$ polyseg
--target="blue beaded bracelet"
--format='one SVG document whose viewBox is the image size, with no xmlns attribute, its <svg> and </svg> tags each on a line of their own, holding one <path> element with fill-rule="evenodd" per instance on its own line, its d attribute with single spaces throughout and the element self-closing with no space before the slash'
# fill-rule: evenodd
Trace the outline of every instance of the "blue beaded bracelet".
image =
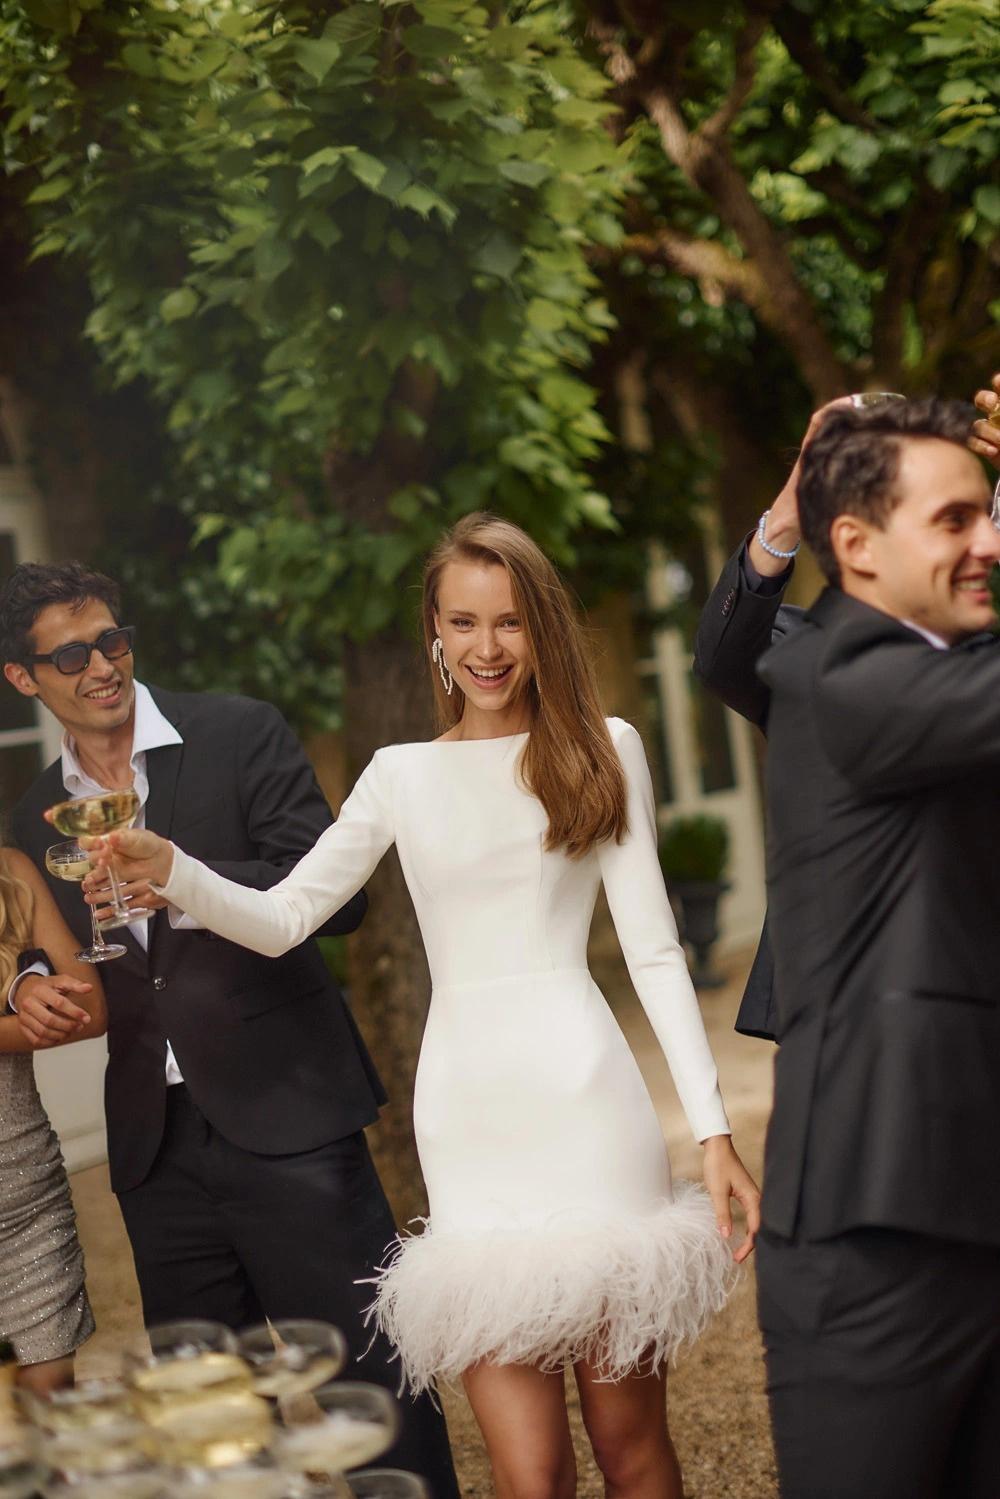
<svg viewBox="0 0 1000 1499">
<path fill-rule="evenodd" d="M 801 543 L 797 543 L 792 549 L 787 551 L 776 548 L 765 539 L 765 530 L 767 518 L 771 512 L 767 508 L 760 517 L 757 526 L 757 539 L 762 548 L 770 555 L 778 559 L 787 560 L 794 558 L 799 551 Z"/>
</svg>

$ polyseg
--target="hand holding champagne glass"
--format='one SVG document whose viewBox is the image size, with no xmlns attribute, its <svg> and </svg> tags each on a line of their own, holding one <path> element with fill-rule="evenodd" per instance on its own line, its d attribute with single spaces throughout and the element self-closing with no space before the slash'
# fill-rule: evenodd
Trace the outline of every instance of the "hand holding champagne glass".
<svg viewBox="0 0 1000 1499">
<path fill-rule="evenodd" d="M 92 867 L 88 852 L 74 840 L 51 845 L 46 851 L 45 860 L 47 871 L 55 878 L 77 882 L 81 882 L 91 873 Z M 96 964 L 125 955 L 127 950 L 123 944 L 110 944 L 105 941 L 97 920 L 95 908 L 90 907 L 93 941 L 91 947 L 77 952 L 74 956 L 80 961 Z"/>
<path fill-rule="evenodd" d="M 46 815 L 56 828 L 70 838 L 91 839 L 130 827 L 140 809 L 139 797 L 134 788 L 129 787 L 64 801 L 53 806 Z M 101 860 L 101 867 L 107 869 L 112 891 L 112 916 L 102 923 L 105 929 L 125 926 L 153 915 L 153 910 L 140 907 L 129 908 L 124 904 L 112 859 Z M 81 846 L 86 849 L 91 845 L 85 841 Z"/>
</svg>

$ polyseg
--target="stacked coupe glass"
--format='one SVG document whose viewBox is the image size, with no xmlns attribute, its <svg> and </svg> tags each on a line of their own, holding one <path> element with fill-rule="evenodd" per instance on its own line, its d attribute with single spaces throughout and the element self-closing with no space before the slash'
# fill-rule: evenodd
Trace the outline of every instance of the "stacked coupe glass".
<svg viewBox="0 0 1000 1499">
<path fill-rule="evenodd" d="M 342 1333 L 324 1322 L 297 1320 L 266 1324 L 239 1335 L 212 1321 L 185 1321 L 154 1328 L 122 1353 L 118 1378 L 87 1382 L 45 1398 L 19 1393 L 11 1413 L 0 1421 L 0 1499 L 269 1499 L 431 1499 L 426 1485 L 412 1473 L 367 1467 L 395 1442 L 401 1422 L 396 1401 L 382 1386 L 337 1380 L 347 1358 Z"/>
</svg>

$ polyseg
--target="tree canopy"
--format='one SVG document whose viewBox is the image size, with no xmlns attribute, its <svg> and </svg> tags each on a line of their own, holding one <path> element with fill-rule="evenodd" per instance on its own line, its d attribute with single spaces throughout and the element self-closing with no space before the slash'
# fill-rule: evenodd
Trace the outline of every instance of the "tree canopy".
<svg viewBox="0 0 1000 1499">
<path fill-rule="evenodd" d="M 559 5 L 518 5 L 501 17 L 468 0 L 327 4 L 107 4 L 6 0 L 2 31 L 5 159 L 36 227 L 34 256 L 59 254 L 84 267 L 93 303 L 86 329 L 121 384 L 140 380 L 165 412 L 202 540 L 216 535 L 222 582 L 278 615 L 285 640 L 307 636 L 315 656 L 335 659 L 340 640 L 374 635 L 398 616 L 407 570 L 448 518 L 485 504 L 523 522 L 557 552 L 580 521 L 607 526 L 611 512 L 587 472 L 606 433 L 583 371 L 610 318 L 585 246 L 618 239 L 617 207 L 626 153 L 602 126 L 610 108 L 606 79 L 578 53 Z"/>
</svg>

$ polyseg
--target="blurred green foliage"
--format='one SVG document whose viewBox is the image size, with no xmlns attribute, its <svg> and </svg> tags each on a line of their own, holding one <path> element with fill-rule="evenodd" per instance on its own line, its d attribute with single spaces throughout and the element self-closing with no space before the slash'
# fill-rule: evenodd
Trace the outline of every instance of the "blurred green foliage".
<svg viewBox="0 0 1000 1499">
<path fill-rule="evenodd" d="M 415 0 L 409 4 L 227 3 L 115 4 L 4 0 L 2 30 L 5 161 L 32 220 L 35 257 L 58 255 L 83 269 L 91 302 L 86 331 L 119 385 L 141 384 L 173 441 L 163 500 L 209 565 L 156 572 L 132 528 L 131 549 L 143 591 L 227 637 L 229 616 L 239 621 L 233 648 L 252 652 L 251 682 L 305 723 L 329 724 L 336 714 L 336 663 L 344 637 L 364 639 L 391 625 L 405 610 L 417 560 L 450 517 L 487 504 L 524 523 L 558 555 L 578 525 L 612 526 L 608 500 L 595 489 L 588 469 L 608 435 L 584 370 L 611 321 L 585 247 L 614 240 L 628 152 L 601 126 L 609 110 L 607 80 L 578 52 L 560 5 L 521 4 L 498 16 L 467 0 Z"/>
<path fill-rule="evenodd" d="M 1000 24 L 994 0 L 760 0 L 516 0 L 491 7 L 468 0 L 168 0 L 0 0 L 0 125 L 5 173 L 0 214 L 11 232 L 4 287 L 30 288 L 41 319 L 29 330 L 0 318 L 0 362 L 45 402 L 48 442 L 86 445 L 71 411 L 92 391 L 92 458 L 108 520 L 99 555 L 126 578 L 157 674 L 166 681 L 252 690 L 278 703 L 301 728 L 337 722 L 343 639 L 371 637 L 410 618 L 418 559 L 445 522 L 482 505 L 521 521 L 573 572 L 584 597 L 641 586 L 650 538 L 682 544 L 700 504 L 730 506 L 734 535 L 822 395 L 867 384 L 966 395 L 1000 359 L 997 230 L 1000 225 Z M 636 363 L 645 434 L 629 433 L 619 375 Z M 76 341 L 84 322 L 98 365 Z"/>
</svg>

